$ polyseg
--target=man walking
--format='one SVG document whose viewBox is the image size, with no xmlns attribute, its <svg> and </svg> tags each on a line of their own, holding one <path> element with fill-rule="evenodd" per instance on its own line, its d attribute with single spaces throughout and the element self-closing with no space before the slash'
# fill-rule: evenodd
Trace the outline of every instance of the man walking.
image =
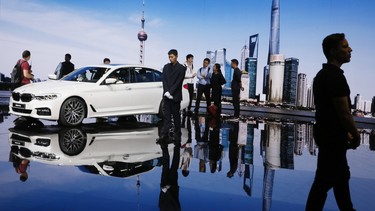
<svg viewBox="0 0 375 211">
<path fill-rule="evenodd" d="M 342 64 L 350 62 L 351 54 L 352 50 L 349 46 L 344 33 L 328 35 L 323 41 L 323 51 L 327 59 L 327 63 L 323 64 L 323 68 L 319 71 L 314 79 L 313 86 L 313 90 L 316 108 L 314 131 L 313 132 L 315 141 L 319 148 L 317 164 L 317 168 L 314 181 L 309 194 L 306 206 L 306 210 L 323 210 L 328 191 L 332 188 L 334 193 L 337 204 L 340 210 L 354 210 L 351 199 L 349 185 L 350 173 L 347 161 L 346 154 L 347 149 L 356 149 L 360 143 L 360 136 L 356 127 L 351 113 L 350 90 L 345 77 L 341 68 Z"/>
<path fill-rule="evenodd" d="M 163 144 L 172 142 L 169 139 L 169 130 L 172 125 L 172 119 L 173 117 L 174 129 L 174 142 L 176 146 L 181 144 L 181 121 L 180 110 L 182 98 L 182 85 L 185 75 L 186 67 L 181 64 L 177 61 L 178 53 L 176 49 L 171 49 L 168 53 L 170 63 L 166 64 L 163 69 L 163 107 L 163 124 L 159 138 L 157 139 L 157 143 Z"/>
</svg>

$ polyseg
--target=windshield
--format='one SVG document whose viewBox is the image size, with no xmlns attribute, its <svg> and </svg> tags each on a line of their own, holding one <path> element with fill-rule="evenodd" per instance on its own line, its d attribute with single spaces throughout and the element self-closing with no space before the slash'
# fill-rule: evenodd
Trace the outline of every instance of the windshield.
<svg viewBox="0 0 375 211">
<path fill-rule="evenodd" d="M 96 83 L 105 73 L 107 69 L 108 68 L 96 67 L 83 67 L 85 68 L 81 68 L 74 71 L 62 79 L 62 80 L 69 81 L 88 82 L 92 83 Z"/>
</svg>

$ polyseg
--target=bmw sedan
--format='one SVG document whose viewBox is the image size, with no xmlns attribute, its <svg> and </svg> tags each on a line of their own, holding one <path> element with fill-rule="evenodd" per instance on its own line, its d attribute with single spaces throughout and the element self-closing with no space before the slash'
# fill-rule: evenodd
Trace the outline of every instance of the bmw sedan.
<svg viewBox="0 0 375 211">
<path fill-rule="evenodd" d="M 145 66 L 135 65 L 97 65 L 84 67 L 76 70 L 59 80 L 49 80 L 44 82 L 28 84 L 15 89 L 12 93 L 9 105 L 11 114 L 26 117 L 49 120 L 57 120 L 59 124 L 70 126 L 80 125 L 85 118 L 92 118 L 118 116 L 142 114 L 162 114 L 162 108 L 161 110 L 163 89 L 162 84 L 162 72 Z M 183 88 L 183 100 L 181 104 L 181 109 L 188 107 L 188 93 L 187 89 Z"/>
</svg>

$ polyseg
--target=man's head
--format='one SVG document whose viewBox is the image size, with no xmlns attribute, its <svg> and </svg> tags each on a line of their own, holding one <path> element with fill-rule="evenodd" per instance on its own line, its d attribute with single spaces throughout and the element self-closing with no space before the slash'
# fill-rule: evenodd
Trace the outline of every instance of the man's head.
<svg viewBox="0 0 375 211">
<path fill-rule="evenodd" d="M 232 59 L 231 62 L 231 66 L 233 69 L 238 67 L 238 63 L 239 63 L 237 59 Z"/>
<path fill-rule="evenodd" d="M 110 59 L 108 58 L 104 58 L 103 61 L 104 64 L 110 64 Z"/>
<path fill-rule="evenodd" d="M 173 64 L 177 63 L 178 53 L 176 49 L 172 49 L 168 52 L 168 56 L 171 63 Z"/>
<path fill-rule="evenodd" d="M 189 63 L 192 63 L 193 61 L 194 56 L 192 54 L 188 54 L 186 57 L 186 61 Z"/>
<path fill-rule="evenodd" d="M 65 61 L 70 61 L 71 60 L 71 56 L 68 52 L 66 55 L 65 53 Z"/>
<path fill-rule="evenodd" d="M 205 58 L 203 61 L 203 66 L 204 68 L 208 67 L 210 63 L 210 59 L 209 58 Z"/>
<path fill-rule="evenodd" d="M 30 59 L 31 55 L 30 51 L 29 50 L 25 50 L 22 54 L 22 58 L 27 61 Z"/>
<path fill-rule="evenodd" d="M 323 49 L 323 52 L 329 62 L 334 62 L 339 64 L 340 65 L 344 63 L 350 62 L 351 54 L 352 50 L 349 46 L 348 42 L 345 37 L 345 33 L 336 33 L 334 34 L 328 35 L 328 36 L 324 38 L 322 45 Z"/>
</svg>

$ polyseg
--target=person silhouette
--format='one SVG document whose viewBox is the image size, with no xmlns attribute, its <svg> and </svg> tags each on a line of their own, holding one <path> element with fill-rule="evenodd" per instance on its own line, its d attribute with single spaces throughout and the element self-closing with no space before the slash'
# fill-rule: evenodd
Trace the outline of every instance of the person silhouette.
<svg viewBox="0 0 375 211">
<path fill-rule="evenodd" d="M 346 155 L 347 149 L 356 149 L 360 143 L 360 137 L 351 113 L 350 90 L 345 77 L 341 68 L 342 64 L 350 62 L 351 54 L 352 50 L 349 45 L 343 33 L 338 33 L 327 36 L 323 41 L 323 51 L 327 59 L 327 63 L 323 64 L 323 68 L 319 71 L 314 79 L 313 86 L 314 101 L 316 106 L 315 123 L 313 129 L 314 138 L 318 148 L 317 168 L 314 181 L 309 194 L 306 205 L 306 211 L 312 211 L 323 210 L 324 205 L 327 197 L 327 193 L 332 187 L 339 210 L 354 210 L 351 199 L 349 185 L 350 173 Z"/>
</svg>

